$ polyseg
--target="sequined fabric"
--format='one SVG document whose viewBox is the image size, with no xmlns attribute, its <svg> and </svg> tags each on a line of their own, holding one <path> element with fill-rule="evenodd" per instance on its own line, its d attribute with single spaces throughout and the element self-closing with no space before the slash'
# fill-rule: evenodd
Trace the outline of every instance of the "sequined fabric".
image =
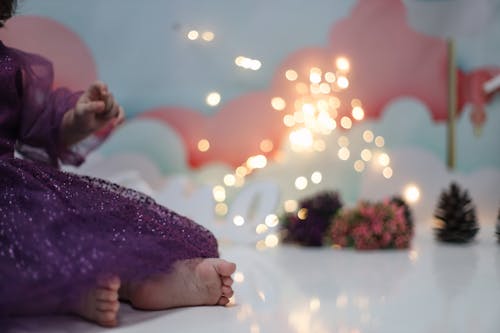
<svg viewBox="0 0 500 333">
<path fill-rule="evenodd" d="M 30 73 L 29 65 L 51 65 L 37 56 L 27 54 L 6 47 L 0 43 L 0 317 L 16 314 L 37 314 L 63 312 L 85 292 L 94 285 L 97 277 L 106 273 L 117 274 L 124 281 L 136 281 L 161 272 L 168 272 L 175 261 L 200 257 L 218 257 L 217 242 L 211 233 L 200 225 L 157 204 L 150 198 L 138 192 L 101 180 L 63 172 L 54 167 L 54 162 L 73 153 L 58 146 L 58 128 L 62 115 L 75 100 L 75 94 L 65 90 L 51 91 L 52 79 L 51 68 L 37 68 L 37 73 Z M 43 148 L 49 158 L 46 164 L 13 157 L 13 148 L 23 144 Z"/>
</svg>

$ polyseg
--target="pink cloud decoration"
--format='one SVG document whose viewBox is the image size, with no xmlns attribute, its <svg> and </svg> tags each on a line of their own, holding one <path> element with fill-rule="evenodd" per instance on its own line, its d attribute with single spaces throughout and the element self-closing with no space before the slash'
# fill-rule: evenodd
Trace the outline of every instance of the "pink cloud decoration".
<svg viewBox="0 0 500 333">
<path fill-rule="evenodd" d="M 189 163 L 192 167 L 199 167 L 207 163 L 222 161 L 233 166 L 237 166 L 241 164 L 253 155 L 262 154 L 260 143 L 264 140 L 270 140 L 274 143 L 274 149 L 265 154 L 270 157 L 275 154 L 283 136 L 284 130 L 281 120 L 281 115 L 271 108 L 271 95 L 267 92 L 253 92 L 229 101 L 214 116 L 206 116 L 197 111 L 178 107 L 161 107 L 149 110 L 143 113 L 138 117 L 152 118 L 166 123 L 179 133 L 183 140 L 187 151 Z M 198 142 L 203 139 L 208 140 L 210 144 L 210 149 L 204 153 L 198 149 Z"/>
<path fill-rule="evenodd" d="M 350 61 L 349 88 L 335 92 L 341 103 L 338 109 L 339 116 L 348 115 L 351 110 L 351 100 L 359 99 L 362 103 L 366 118 L 378 119 L 386 106 L 395 99 L 409 97 L 419 100 L 426 105 L 435 122 L 445 121 L 448 116 L 448 53 L 446 40 L 417 32 L 408 25 L 405 5 L 400 0 L 372 0 L 358 2 L 349 16 L 335 24 L 331 30 L 328 45 L 301 49 L 288 56 L 278 68 L 267 92 L 252 93 L 229 102 L 212 117 L 206 117 L 193 110 L 166 107 L 147 111 L 141 116 L 160 119 L 177 130 L 184 139 L 189 151 L 190 166 L 197 167 L 209 162 L 222 161 L 235 167 L 245 162 L 248 157 L 260 153 L 272 158 L 288 131 L 282 123 L 283 114 L 293 114 L 297 97 L 297 84 L 300 80 L 309 87 L 309 75 L 312 66 L 324 71 L 335 71 L 335 60 L 339 57 L 346 57 Z M 483 83 L 499 72 L 500 68 L 490 68 L 467 73 L 457 69 L 458 89 L 458 113 L 462 111 L 466 104 L 472 103 L 475 109 L 472 122 L 479 126 L 485 121 L 484 106 L 491 97 L 481 93 Z M 275 149 L 267 154 L 259 151 L 259 142 L 265 138 L 273 141 Z M 277 95 L 287 103 L 283 111 L 277 111 L 270 107 L 270 100 Z M 204 137 L 212 143 L 210 150 L 203 153 L 197 149 L 197 142 Z M 298 80 L 287 80 L 285 73 L 292 68 L 297 74 Z"/>
<path fill-rule="evenodd" d="M 8 46 L 20 49 L 27 52 L 40 54 L 53 62 L 55 73 L 54 87 L 64 86 L 71 89 L 78 90 L 86 88 L 89 84 L 97 79 L 97 72 L 95 63 L 92 55 L 89 49 L 77 34 L 65 25 L 48 18 L 36 16 L 24 16 L 20 15 L 14 17 L 8 21 L 5 28 L 0 30 L 0 39 Z"/>
</svg>

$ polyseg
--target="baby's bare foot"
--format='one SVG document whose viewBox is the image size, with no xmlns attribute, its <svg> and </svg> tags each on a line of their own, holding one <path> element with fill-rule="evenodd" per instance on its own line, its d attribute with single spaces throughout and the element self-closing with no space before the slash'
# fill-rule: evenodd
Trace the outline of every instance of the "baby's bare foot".
<svg viewBox="0 0 500 333">
<path fill-rule="evenodd" d="M 147 310 L 156 310 L 167 309 L 176 307 L 206 305 L 225 305 L 229 303 L 229 299 L 233 294 L 231 274 L 235 273 L 236 265 L 221 259 L 212 258 L 208 259 L 196 259 L 181 261 L 175 264 L 172 272 L 168 274 L 164 274 L 153 277 L 142 283 L 128 286 L 126 293 L 128 299 L 134 307 Z"/>
<path fill-rule="evenodd" d="M 118 290 L 120 287 L 120 279 L 116 276 L 110 276 L 99 279 L 96 287 L 87 293 L 73 311 L 76 314 L 90 321 L 92 321 L 102 326 L 111 327 L 117 325 L 117 314 L 119 309 Z"/>
</svg>

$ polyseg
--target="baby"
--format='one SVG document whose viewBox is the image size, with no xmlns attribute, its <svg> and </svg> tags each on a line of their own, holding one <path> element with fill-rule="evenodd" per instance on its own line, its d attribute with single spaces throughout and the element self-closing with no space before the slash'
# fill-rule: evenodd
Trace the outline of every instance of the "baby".
<svg viewBox="0 0 500 333">
<path fill-rule="evenodd" d="M 73 313 L 104 326 L 116 326 L 119 300 L 129 302 L 138 309 L 155 310 L 186 306 L 207 305 L 226 305 L 233 294 L 231 276 L 236 270 L 235 264 L 219 258 L 217 242 L 212 233 L 189 219 L 159 205 L 152 199 L 138 192 L 98 179 L 63 172 L 58 169 L 59 163 L 80 164 L 84 159 L 74 147 L 79 142 L 97 131 L 115 127 L 124 120 L 124 111 L 102 82 L 93 83 L 83 92 L 74 93 L 64 88 L 52 90 L 53 74 L 51 63 L 42 57 L 5 46 L 0 40 L 0 296 L 0 317 L 56 313 Z M 0 28 L 13 14 L 16 7 L 16 0 L 1 0 L 0 5 Z M 15 149 L 26 155 L 24 159 L 14 158 Z"/>
</svg>

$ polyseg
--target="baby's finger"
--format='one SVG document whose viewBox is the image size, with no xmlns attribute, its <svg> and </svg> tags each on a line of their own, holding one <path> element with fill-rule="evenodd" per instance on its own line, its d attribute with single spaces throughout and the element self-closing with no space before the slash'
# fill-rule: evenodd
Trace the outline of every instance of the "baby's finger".
<svg viewBox="0 0 500 333">
<path fill-rule="evenodd" d="M 111 125 L 113 128 L 118 126 L 123 123 L 124 119 L 125 121 L 125 116 L 124 111 L 122 107 L 119 107 L 119 110 L 117 115 L 111 121 Z"/>
<path fill-rule="evenodd" d="M 86 94 L 90 100 L 94 101 L 101 100 L 105 100 L 106 96 L 109 94 L 108 90 L 107 85 L 102 82 L 98 81 L 96 81 L 90 85 L 86 92 Z"/>
<path fill-rule="evenodd" d="M 77 103 L 76 107 L 75 108 L 76 114 L 80 116 L 85 114 L 92 113 L 99 113 L 103 112 L 104 109 L 105 111 L 105 105 L 103 101 L 90 101 L 88 102 L 83 102 Z"/>
<path fill-rule="evenodd" d="M 116 102 L 113 95 L 109 92 L 105 97 L 104 101 L 106 106 L 105 110 L 105 114 L 106 118 L 110 118 L 115 117 L 118 115 L 119 110 L 119 106 Z"/>
</svg>

